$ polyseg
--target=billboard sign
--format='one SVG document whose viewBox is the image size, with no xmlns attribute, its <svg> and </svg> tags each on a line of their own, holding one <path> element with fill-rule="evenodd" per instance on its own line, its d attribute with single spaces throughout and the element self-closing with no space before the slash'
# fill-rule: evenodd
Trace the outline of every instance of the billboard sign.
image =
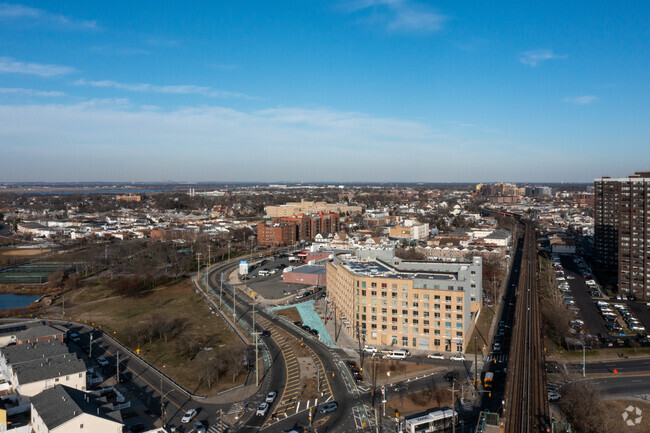
<svg viewBox="0 0 650 433">
<path fill-rule="evenodd" d="M 239 262 L 239 274 L 242 275 L 247 275 L 248 273 L 248 261 L 245 261 L 243 260 Z"/>
</svg>

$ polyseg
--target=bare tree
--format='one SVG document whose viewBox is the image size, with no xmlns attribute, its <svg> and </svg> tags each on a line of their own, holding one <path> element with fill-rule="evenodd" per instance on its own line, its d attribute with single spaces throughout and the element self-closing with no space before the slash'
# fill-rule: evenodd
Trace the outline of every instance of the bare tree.
<svg viewBox="0 0 650 433">
<path fill-rule="evenodd" d="M 564 415 L 571 425 L 574 430 L 581 433 L 611 433 L 615 432 L 612 420 L 615 418 L 608 411 L 608 406 L 602 398 L 602 394 L 598 392 L 585 382 L 576 382 L 568 387 L 564 392 L 561 405 L 561 409 Z"/>
</svg>

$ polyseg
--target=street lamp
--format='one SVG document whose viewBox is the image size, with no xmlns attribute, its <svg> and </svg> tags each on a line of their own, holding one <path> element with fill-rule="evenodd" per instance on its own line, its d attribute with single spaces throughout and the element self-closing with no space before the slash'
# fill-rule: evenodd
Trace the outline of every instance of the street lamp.
<svg viewBox="0 0 650 433">
<path fill-rule="evenodd" d="M 163 388 L 163 382 L 161 378 L 161 384 L 160 388 L 161 392 L 161 415 L 162 427 L 165 428 L 166 424 L 165 418 L 164 399 L 168 394 L 176 390 L 174 389 L 170 390 L 164 394 L 162 394 Z"/>
<path fill-rule="evenodd" d="M 585 347 L 584 343 L 578 340 L 578 342 L 582 347 L 583 352 L 582 371 L 583 377 L 587 376 L 586 375 L 586 371 L 585 352 Z"/>
</svg>

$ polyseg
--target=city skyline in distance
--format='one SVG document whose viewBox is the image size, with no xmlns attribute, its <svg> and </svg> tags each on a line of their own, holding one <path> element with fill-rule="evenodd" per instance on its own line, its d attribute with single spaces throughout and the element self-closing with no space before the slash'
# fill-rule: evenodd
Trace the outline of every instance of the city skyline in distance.
<svg viewBox="0 0 650 433">
<path fill-rule="evenodd" d="M 0 2 L 0 76 L 0 182 L 155 181 L 161 179 L 228 182 L 278 182 L 282 179 L 326 183 L 508 182 L 590 182 L 603 176 L 620 177 L 648 169 L 650 127 L 643 114 L 650 112 L 650 88 L 645 78 L 650 57 L 650 5 L 631 1 L 624 6 L 553 3 L 511 6 L 498 10 L 486 4 L 464 1 L 452 4 L 405 0 L 369 1 L 243 3 L 188 6 L 163 1 L 157 9 L 124 3 L 78 2 Z"/>
</svg>

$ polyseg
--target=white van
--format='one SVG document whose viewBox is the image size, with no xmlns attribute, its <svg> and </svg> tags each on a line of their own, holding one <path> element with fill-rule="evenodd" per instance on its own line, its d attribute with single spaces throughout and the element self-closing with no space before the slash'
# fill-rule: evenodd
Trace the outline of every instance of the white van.
<svg viewBox="0 0 650 433">
<path fill-rule="evenodd" d="M 259 272 L 258 270 L 258 274 L 261 278 L 263 276 L 267 276 L 269 275 L 269 271 L 267 270 L 260 270 Z"/>
<path fill-rule="evenodd" d="M 404 360 L 407 356 L 407 353 L 404 351 L 393 351 L 388 355 L 388 359 Z"/>
</svg>

